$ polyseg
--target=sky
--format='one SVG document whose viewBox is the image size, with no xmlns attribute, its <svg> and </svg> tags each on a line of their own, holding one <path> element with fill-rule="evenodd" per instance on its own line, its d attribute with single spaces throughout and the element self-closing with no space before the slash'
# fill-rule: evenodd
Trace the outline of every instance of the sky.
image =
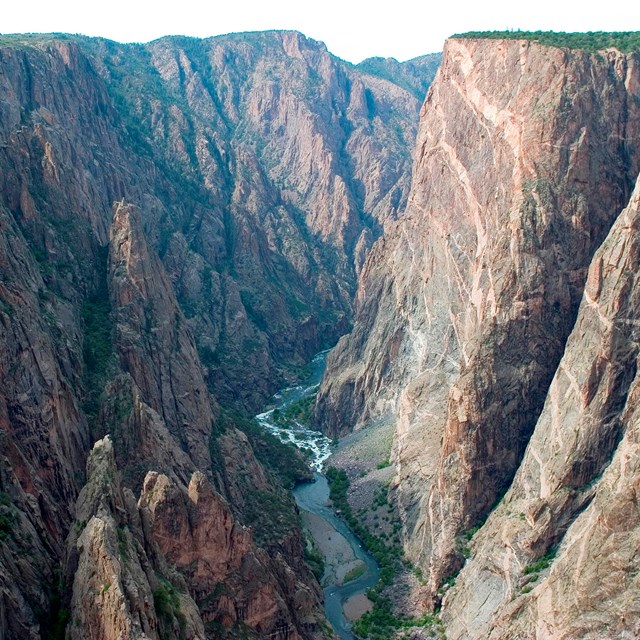
<svg viewBox="0 0 640 640">
<path fill-rule="evenodd" d="M 402 61 L 421 55 L 441 50 L 446 36 L 471 30 L 503 30 L 507 29 L 573 31 L 640 31 L 640 2 L 633 0 L 444 0 L 429 3 L 424 0 L 388 0 L 381 2 L 357 0 L 318 0 L 312 3 L 301 0 L 111 0 L 95 3 L 77 0 L 4 0 L 0 16 L 0 33 L 47 32 L 63 32 L 105 37 L 122 42 L 146 42 L 165 35 L 185 35 L 204 37 L 234 32 L 274 29 L 299 30 L 307 36 L 324 42 L 332 53 L 355 64 L 370 56 L 393 57 Z"/>
</svg>

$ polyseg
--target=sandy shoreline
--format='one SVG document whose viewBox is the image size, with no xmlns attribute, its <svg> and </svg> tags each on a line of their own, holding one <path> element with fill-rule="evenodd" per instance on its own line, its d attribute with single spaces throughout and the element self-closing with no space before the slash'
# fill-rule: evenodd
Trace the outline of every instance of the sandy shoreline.
<svg viewBox="0 0 640 640">
<path fill-rule="evenodd" d="M 345 577 L 349 572 L 363 565 L 362 561 L 356 557 L 351 546 L 344 536 L 340 533 L 329 523 L 318 515 L 303 510 L 301 511 L 303 522 L 313 537 L 319 550 L 325 560 L 325 574 L 322 581 L 323 586 L 334 585 L 343 585 Z"/>
<path fill-rule="evenodd" d="M 373 603 L 363 594 L 357 594 L 351 597 L 343 604 L 343 610 L 346 618 L 350 623 L 360 618 L 365 613 L 373 609 Z"/>
<path fill-rule="evenodd" d="M 322 582 L 322 586 L 337 585 L 343 585 L 345 576 L 353 569 L 364 566 L 363 562 L 356 557 L 353 550 L 345 537 L 341 534 L 328 522 L 316 514 L 301 510 L 302 519 L 305 526 L 315 540 L 317 546 L 325 561 L 325 572 Z M 352 595 L 344 602 L 343 607 L 345 618 L 350 622 L 355 621 L 366 612 L 373 608 L 373 604 L 364 593 Z"/>
</svg>

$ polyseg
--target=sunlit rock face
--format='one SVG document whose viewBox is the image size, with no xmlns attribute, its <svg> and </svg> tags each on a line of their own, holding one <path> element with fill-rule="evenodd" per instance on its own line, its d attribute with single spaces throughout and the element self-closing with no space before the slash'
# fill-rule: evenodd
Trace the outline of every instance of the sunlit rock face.
<svg viewBox="0 0 640 640">
<path fill-rule="evenodd" d="M 354 329 L 331 353 L 315 415 L 329 434 L 340 434 L 378 419 L 395 420 L 396 500 L 403 516 L 405 547 L 411 558 L 425 570 L 434 599 L 442 581 L 463 566 L 468 532 L 486 516 L 517 478 L 531 491 L 530 477 L 551 472 L 533 447 L 547 410 L 552 415 L 556 433 L 540 436 L 550 457 L 558 456 L 554 485 L 541 481 L 547 499 L 564 503 L 553 517 L 542 503 L 514 525 L 519 513 L 509 513 L 510 527 L 527 529 L 528 543 L 509 556 L 510 537 L 498 528 L 486 533 L 485 580 L 491 587 L 480 591 L 471 577 L 445 601 L 445 615 L 458 637 L 486 637 L 514 594 L 523 563 L 533 562 L 561 540 L 587 499 L 578 495 L 605 470 L 625 429 L 610 423 L 622 419 L 628 388 L 635 374 L 635 352 L 631 344 L 602 358 L 602 363 L 581 362 L 582 373 L 559 374 L 569 335 L 579 330 L 576 320 L 581 299 L 603 290 L 604 257 L 593 258 L 630 198 L 638 172 L 640 66 L 636 56 L 612 49 L 594 54 L 517 40 L 448 40 L 441 67 L 422 110 L 411 193 L 406 214 L 386 228 L 361 271 Z M 624 379 L 612 375 L 610 382 L 622 395 L 588 424 L 576 426 L 577 435 L 563 434 L 569 428 L 565 392 L 587 397 L 595 394 L 610 357 Z M 542 599 L 528 609 L 521 637 L 566 637 L 534 634 L 547 601 Z M 586 619 L 569 626 L 568 602 L 556 627 L 578 639 Z M 607 350 L 606 339 L 597 332 L 582 338 L 595 341 L 591 348 Z M 578 339 L 571 342 L 578 360 L 589 357 Z M 602 485 L 603 505 L 619 472 Z M 597 573 L 596 535 L 592 554 L 585 562 Z M 474 616 L 482 614 L 485 624 L 472 632 Z M 602 629 L 616 616 L 601 615 Z M 620 290 L 626 300 L 633 278 Z M 510 638 L 509 619 L 504 619 L 503 633 Z M 573 612 L 590 610 L 586 599 Z M 612 321 L 604 314 L 598 331 Z M 590 442 L 583 451 L 577 442 Z"/>
<path fill-rule="evenodd" d="M 639 587 L 637 550 L 640 537 L 640 517 L 636 497 L 640 483 L 640 464 L 638 406 L 638 320 L 640 312 L 640 290 L 637 280 L 640 263 L 640 188 L 638 184 L 627 208 L 621 213 L 592 261 L 578 316 L 549 390 L 532 438 L 509 491 L 473 541 L 469 558 L 445 604 L 449 638 L 509 638 L 513 637 L 606 638 L 636 637 L 640 631 L 640 610 L 635 595 Z"/>
</svg>

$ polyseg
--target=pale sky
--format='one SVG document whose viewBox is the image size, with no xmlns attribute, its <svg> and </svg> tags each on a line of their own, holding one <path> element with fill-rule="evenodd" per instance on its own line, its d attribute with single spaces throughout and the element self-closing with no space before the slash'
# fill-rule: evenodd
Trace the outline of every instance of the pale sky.
<svg viewBox="0 0 640 640">
<path fill-rule="evenodd" d="M 452 34 L 471 30 L 508 29 L 571 31 L 640 31 L 640 2 L 633 0 L 446 0 L 428 3 L 418 0 L 387 0 L 383 3 L 342 0 L 217 0 L 208 2 L 201 0 L 109 0 L 95 3 L 77 0 L 3 0 L 0 13 L 0 33 L 39 32 L 61 32 L 100 36 L 123 42 L 146 42 L 165 35 L 186 35 L 204 37 L 233 32 L 273 29 L 294 29 L 325 43 L 331 52 L 347 61 L 356 62 L 371 56 L 393 57 L 402 61 L 424 54 L 441 50 L 445 38 Z"/>
</svg>

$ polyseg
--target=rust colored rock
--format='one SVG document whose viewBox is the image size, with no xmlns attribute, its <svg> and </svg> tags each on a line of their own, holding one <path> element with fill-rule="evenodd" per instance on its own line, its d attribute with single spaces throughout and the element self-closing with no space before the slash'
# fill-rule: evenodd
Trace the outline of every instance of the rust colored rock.
<svg viewBox="0 0 640 640">
<path fill-rule="evenodd" d="M 146 476 L 140 502 L 142 509 L 148 509 L 152 517 L 154 537 L 164 555 L 171 564 L 181 569 L 187 569 L 190 575 L 190 583 L 193 589 L 200 593 L 209 593 L 232 572 L 238 569 L 244 557 L 252 548 L 251 531 L 235 524 L 230 508 L 221 496 L 215 492 L 201 472 L 194 473 L 186 494 L 165 476 L 152 472 Z"/>
<path fill-rule="evenodd" d="M 67 634 L 70 639 L 115 640 L 120 639 L 157 640 L 170 634 L 177 634 L 189 640 L 205 640 L 204 626 L 197 607 L 178 578 L 172 576 L 180 591 L 165 578 L 170 572 L 155 549 L 153 540 L 145 540 L 141 521 L 131 495 L 121 486 L 111 439 L 106 437 L 95 444 L 88 462 L 87 483 L 79 496 L 75 523 L 68 538 L 65 570 L 73 574 L 73 585 L 69 600 Z"/>
<path fill-rule="evenodd" d="M 152 536 L 169 563 L 184 575 L 193 598 L 199 603 L 204 622 L 230 629 L 235 625 L 246 625 L 260 637 L 271 637 L 283 640 L 294 640 L 305 637 L 320 637 L 313 629 L 317 627 L 317 593 L 299 580 L 284 556 L 273 558 L 253 544 L 251 531 L 236 522 L 226 501 L 214 489 L 202 473 L 195 472 L 186 491 L 178 487 L 165 476 L 152 472 L 147 475 L 139 504 L 148 521 Z M 283 576 L 274 570 L 277 565 L 283 572 Z"/>
</svg>

